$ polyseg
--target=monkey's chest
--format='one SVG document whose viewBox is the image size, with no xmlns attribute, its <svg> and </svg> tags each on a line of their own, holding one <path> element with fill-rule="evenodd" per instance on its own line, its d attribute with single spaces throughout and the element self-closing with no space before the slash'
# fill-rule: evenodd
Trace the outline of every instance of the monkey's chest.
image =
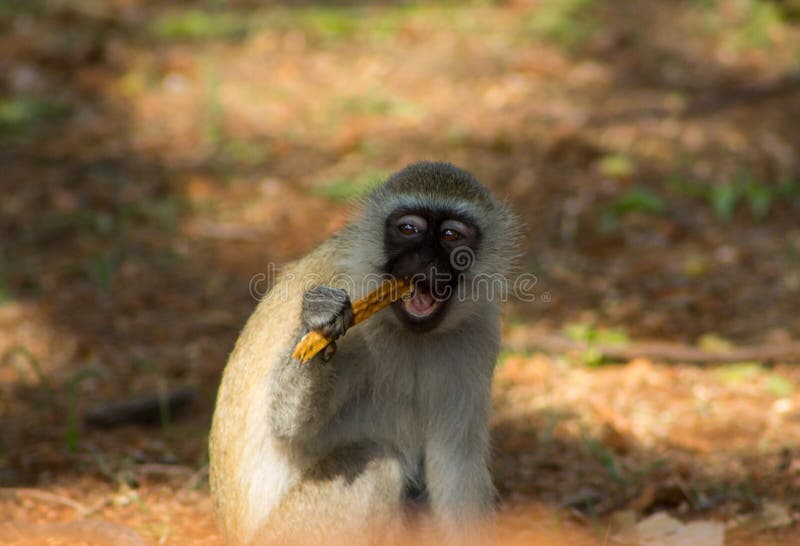
<svg viewBox="0 0 800 546">
<path fill-rule="evenodd" d="M 384 375 L 376 377 L 377 381 L 369 386 L 367 396 L 359 398 L 370 401 L 362 408 L 365 413 L 362 417 L 371 424 L 371 432 L 389 443 L 409 460 L 415 462 L 424 451 L 426 439 L 429 435 L 431 427 L 438 421 L 438 398 L 449 396 L 442 389 L 447 387 L 440 382 L 433 382 L 420 370 L 421 362 L 405 359 L 395 362 L 382 362 Z"/>
</svg>

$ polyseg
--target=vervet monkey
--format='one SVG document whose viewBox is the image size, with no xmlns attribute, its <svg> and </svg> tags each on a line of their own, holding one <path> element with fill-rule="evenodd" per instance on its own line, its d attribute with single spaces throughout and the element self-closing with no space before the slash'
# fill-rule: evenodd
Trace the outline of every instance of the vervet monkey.
<svg viewBox="0 0 800 546">
<path fill-rule="evenodd" d="M 216 514 L 224 539 L 233 545 L 305 543 L 320 545 L 354 541 L 382 543 L 408 523 L 410 511 L 405 509 L 413 496 L 422 516 L 440 537 L 470 537 L 478 524 L 492 515 L 495 494 L 488 466 L 492 376 L 500 340 L 498 280 L 509 273 L 519 229 L 509 210 L 469 173 L 446 163 L 421 162 L 402 169 L 366 197 L 352 222 L 305 257 L 288 265 L 253 313 L 236 344 L 223 375 L 210 436 L 210 479 Z M 397 301 L 348 332 L 353 316 L 351 302 L 376 288 L 378 279 L 388 276 L 413 279 L 413 296 Z M 312 328 L 337 341 L 335 354 L 330 348 L 304 364 L 290 357 L 298 340 Z"/>
</svg>

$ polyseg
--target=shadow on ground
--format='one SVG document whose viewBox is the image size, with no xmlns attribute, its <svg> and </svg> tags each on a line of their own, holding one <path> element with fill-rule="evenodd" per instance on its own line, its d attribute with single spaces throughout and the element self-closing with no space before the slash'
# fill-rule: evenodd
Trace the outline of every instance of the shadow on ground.
<svg viewBox="0 0 800 546">
<path fill-rule="evenodd" d="M 691 341 L 709 332 L 740 342 L 797 337 L 800 328 L 794 304 L 800 284 L 800 235 L 793 221 L 799 211 L 797 193 L 800 105 L 796 72 L 778 71 L 760 53 L 726 65 L 704 40 L 676 39 L 669 28 L 674 11 L 650 1 L 634 12 L 608 3 L 595 16 L 607 26 L 567 54 L 526 36 L 505 39 L 504 28 L 528 13 L 523 6 L 469 7 L 450 30 L 405 11 L 386 24 L 392 32 L 370 49 L 336 9 L 314 12 L 316 2 L 296 11 L 293 3 L 231 3 L 231 10 L 253 10 L 255 20 L 279 21 L 251 30 L 223 9 L 220 16 L 229 26 L 206 28 L 207 18 L 162 18 L 187 9 L 183 3 L 134 2 L 105 9 L 34 2 L 27 12 L 0 11 L 0 168 L 0 299 L 1 398 L 0 482 L 43 487 L 90 474 L 114 481 L 141 463 L 204 465 L 205 436 L 219 374 L 237 333 L 254 304 L 248 283 L 270 266 L 302 254 L 343 222 L 352 188 L 327 183 L 342 179 L 359 187 L 359 172 L 385 173 L 420 158 L 444 159 L 465 166 L 509 200 L 529 229 L 522 269 L 536 274 L 549 301 L 512 305 L 512 320 L 559 329 L 573 322 L 624 328 L 631 336 Z M 568 433 L 546 437 L 580 402 L 565 400 L 557 408 L 508 404 L 499 391 L 496 476 L 504 499 L 520 495 L 600 517 L 637 500 L 648 483 L 666 483 L 643 510 L 672 509 L 695 513 L 755 509 L 764 498 L 797 500 L 792 492 L 799 435 L 771 443 L 768 455 L 746 442 L 707 473 L 702 467 L 715 459 L 696 445 L 677 455 L 663 437 L 621 427 L 607 416 L 620 414 L 611 396 L 568 427 Z M 131 426 L 104 432 L 84 428 L 79 415 L 98 403 L 185 384 L 197 390 L 190 412 L 152 428 Z M 348 80 L 367 82 L 373 72 L 384 79 L 380 91 L 349 88 Z M 484 14 L 492 46 L 473 30 Z M 356 2 L 368 22 L 381 8 Z M 679 370 L 658 367 L 652 377 L 672 377 Z M 539 373 L 558 376 L 558 358 Z M 517 380 L 536 392 L 536 377 Z M 622 381 L 627 369 L 607 371 Z"/>
</svg>

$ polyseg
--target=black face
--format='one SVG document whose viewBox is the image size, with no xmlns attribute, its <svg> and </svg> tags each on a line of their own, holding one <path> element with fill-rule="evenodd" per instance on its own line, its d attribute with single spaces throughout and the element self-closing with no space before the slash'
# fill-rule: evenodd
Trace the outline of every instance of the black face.
<svg viewBox="0 0 800 546">
<path fill-rule="evenodd" d="M 413 279 L 414 291 L 411 297 L 393 303 L 393 311 L 413 331 L 428 331 L 442 320 L 451 297 L 455 295 L 459 280 L 474 261 L 481 233 L 475 221 L 469 217 L 446 210 L 412 209 L 402 208 L 389 215 L 385 228 L 385 244 L 388 260 L 384 268 L 386 272 L 396 277 Z"/>
</svg>

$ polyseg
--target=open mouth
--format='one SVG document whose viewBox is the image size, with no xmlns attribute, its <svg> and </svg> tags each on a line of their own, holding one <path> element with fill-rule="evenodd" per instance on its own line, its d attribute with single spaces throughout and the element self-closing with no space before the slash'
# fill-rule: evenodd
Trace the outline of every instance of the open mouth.
<svg viewBox="0 0 800 546">
<path fill-rule="evenodd" d="M 433 315 L 442 303 L 436 300 L 429 290 L 420 286 L 416 286 L 413 291 L 410 297 L 401 300 L 401 305 L 404 311 L 411 316 L 418 319 L 424 319 Z"/>
<path fill-rule="evenodd" d="M 396 301 L 394 307 L 396 312 L 404 321 L 409 326 L 413 329 L 420 330 L 425 330 L 431 328 L 436 325 L 448 300 L 434 295 L 431 291 L 430 287 L 425 284 L 416 284 L 411 295 Z"/>
</svg>

